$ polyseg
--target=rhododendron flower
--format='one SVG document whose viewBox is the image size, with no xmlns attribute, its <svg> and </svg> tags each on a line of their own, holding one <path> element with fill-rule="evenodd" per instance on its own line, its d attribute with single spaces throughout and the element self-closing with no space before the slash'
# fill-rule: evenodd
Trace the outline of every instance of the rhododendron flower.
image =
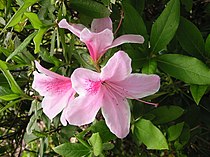
<svg viewBox="0 0 210 157">
<path fill-rule="evenodd" d="M 66 108 L 69 104 L 74 98 L 75 92 L 72 87 L 72 84 L 70 78 L 66 77 L 63 76 L 50 71 L 44 68 L 36 61 L 35 62 L 36 67 L 39 72 L 35 71 L 34 72 L 34 80 L 32 86 L 32 88 L 36 90 L 42 96 L 44 96 L 42 103 L 43 111 L 51 120 L 58 114 L 63 110 L 60 120 L 63 125 L 67 125 L 67 123 L 65 117 L 65 112 Z"/>
<path fill-rule="evenodd" d="M 72 86 L 79 95 L 80 96 L 76 97 L 68 107 L 65 117 L 70 124 L 79 126 L 90 123 L 94 120 L 96 115 L 100 108 L 105 119 L 105 121 L 111 132 L 115 134 L 118 138 L 123 138 L 129 133 L 130 127 L 130 110 L 128 102 L 126 98 L 133 99 L 137 99 L 145 97 L 149 95 L 153 94 L 159 90 L 160 84 L 160 79 L 158 75 L 135 74 L 131 74 L 132 70 L 131 65 L 131 60 L 127 54 L 122 51 L 118 51 L 107 63 L 101 70 L 101 73 L 95 72 L 87 69 L 81 68 L 76 69 L 73 73 L 71 77 L 72 82 Z"/>
<path fill-rule="evenodd" d="M 84 26 L 80 24 L 70 24 L 64 19 L 59 22 L 59 26 L 60 28 L 64 28 L 69 30 L 74 34 L 79 37 L 81 41 L 85 43 L 90 53 L 91 59 L 95 62 L 97 62 L 104 53 L 109 49 L 115 47 L 124 43 L 142 43 L 144 42 L 144 38 L 140 35 L 133 35 L 127 34 L 129 35 L 123 35 L 119 37 L 114 40 L 112 29 L 112 22 L 110 18 L 106 17 L 107 18 L 95 19 L 93 20 L 91 25 L 91 29 L 90 30 Z"/>
</svg>

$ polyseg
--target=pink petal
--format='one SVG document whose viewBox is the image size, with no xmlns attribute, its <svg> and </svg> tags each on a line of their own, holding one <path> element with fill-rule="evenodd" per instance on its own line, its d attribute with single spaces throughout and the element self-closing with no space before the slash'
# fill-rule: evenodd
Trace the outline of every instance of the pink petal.
<svg viewBox="0 0 210 157">
<path fill-rule="evenodd" d="M 97 33 L 98 33 L 106 29 L 108 29 L 112 31 L 112 22 L 110 18 L 108 17 L 104 17 L 106 18 L 95 19 L 92 21 L 91 26 L 91 31 Z"/>
<path fill-rule="evenodd" d="M 129 35 L 123 35 L 119 37 L 113 41 L 112 45 L 111 45 L 108 47 L 106 48 L 108 49 L 118 46 L 125 43 L 137 43 L 141 44 L 144 43 L 144 37 L 140 35 L 131 35 L 127 34 Z"/>
<path fill-rule="evenodd" d="M 63 19 L 58 23 L 60 24 L 58 24 L 60 28 L 64 28 L 67 29 L 77 36 L 80 37 L 81 31 L 86 27 L 81 24 L 70 24 L 65 20 L 67 19 Z"/>
<path fill-rule="evenodd" d="M 125 96 L 128 98 L 133 99 L 142 98 L 151 95 L 155 93 L 159 90 L 160 86 L 160 77 L 157 75 L 136 74 L 135 74 L 131 74 L 130 76 L 121 81 L 117 82 L 114 83 L 116 84 L 111 86 L 113 86 L 113 88 L 117 89 L 118 87 L 118 91 L 122 92 L 123 91 Z"/>
<path fill-rule="evenodd" d="M 67 109 L 66 118 L 69 123 L 70 124 L 79 126 L 83 125 L 88 124 L 94 121 L 95 117 L 101 106 L 101 99 L 103 95 L 99 91 L 99 94 L 93 96 L 91 95 L 84 96 L 80 96 L 74 99 L 68 107 Z"/>
<path fill-rule="evenodd" d="M 75 91 L 80 95 L 85 95 L 90 93 L 91 83 L 93 82 L 97 82 L 99 81 L 100 83 L 100 74 L 96 72 L 92 71 L 88 69 L 81 68 L 77 68 L 72 74 L 71 76 L 72 86 Z"/>
<path fill-rule="evenodd" d="M 86 44 L 91 56 L 93 60 L 93 61 L 97 61 L 106 51 L 105 49 L 112 44 L 113 38 L 113 34 L 111 30 L 107 29 L 103 30 L 103 31 L 98 33 L 94 33 L 89 30 L 85 28 L 81 33 L 80 40 Z"/>
<path fill-rule="evenodd" d="M 53 72 L 47 69 L 46 69 L 40 65 L 37 61 L 35 61 L 35 65 L 38 71 L 44 74 L 53 78 L 55 78 L 65 80 L 69 80 L 69 78 L 63 76 Z"/>
<path fill-rule="evenodd" d="M 131 60 L 128 55 L 124 52 L 123 51 L 119 51 L 113 55 L 109 60 L 105 66 L 101 69 L 101 76 L 102 80 L 116 81 L 119 81 L 124 79 L 130 74 L 132 70 L 131 65 Z"/>
<path fill-rule="evenodd" d="M 62 112 L 60 119 L 61 122 L 63 126 L 66 126 L 67 124 L 67 120 L 65 114 L 66 116 L 66 108 L 68 107 L 65 107 Z M 70 101 L 69 100 L 69 102 L 70 102 Z"/>
<path fill-rule="evenodd" d="M 56 94 L 52 96 L 45 96 L 43 100 L 42 101 L 43 112 L 52 120 L 53 118 L 61 112 L 74 97 L 75 92 L 71 89 L 67 91 L 59 94 Z M 61 115 L 61 121 L 63 125 L 65 125 L 67 124 L 64 118 L 63 119 L 63 115 Z"/>
<path fill-rule="evenodd" d="M 34 74 L 34 80 L 32 84 L 32 88 L 36 90 L 40 95 L 44 96 L 51 95 L 49 96 L 58 95 L 64 93 L 69 90 L 71 89 L 71 82 L 70 78 L 61 79 L 59 78 L 54 78 L 41 73 L 39 73 L 35 71 L 33 74 Z"/>
<path fill-rule="evenodd" d="M 117 137 L 122 138 L 126 137 L 128 134 L 130 130 L 130 108 L 128 103 L 126 99 L 122 97 L 117 94 L 110 91 L 107 91 L 104 95 L 103 101 L 102 104 L 103 104 L 102 109 L 102 113 L 105 119 L 105 121 L 111 132 L 115 134 Z"/>
<path fill-rule="evenodd" d="M 74 98 L 75 92 L 72 88 L 72 86 L 70 78 L 65 77 L 52 72 L 42 67 L 36 61 L 36 66 L 38 70 L 43 73 L 34 72 L 34 80 L 32 84 L 32 88 L 36 90 L 40 95 L 44 96 L 42 103 L 43 111 L 51 120 L 64 109 L 69 102 L 70 101 Z M 66 124 L 65 120 L 62 117 L 62 124 Z"/>
</svg>

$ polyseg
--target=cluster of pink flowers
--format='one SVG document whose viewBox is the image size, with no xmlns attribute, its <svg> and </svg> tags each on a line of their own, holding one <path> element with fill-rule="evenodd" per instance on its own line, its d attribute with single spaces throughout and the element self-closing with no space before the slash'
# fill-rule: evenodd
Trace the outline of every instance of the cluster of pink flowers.
<svg viewBox="0 0 210 157">
<path fill-rule="evenodd" d="M 63 125 L 67 125 L 67 122 L 72 125 L 80 126 L 93 122 L 97 114 L 100 109 L 107 125 L 112 133 L 114 133 L 117 137 L 122 138 L 126 137 L 130 129 L 130 108 L 127 99 L 139 99 L 156 93 L 160 87 L 160 79 L 158 75 L 148 75 L 136 73 L 132 74 L 131 60 L 127 54 L 122 51 L 118 51 L 110 58 L 106 65 L 96 72 L 85 68 L 77 68 L 72 74 L 70 78 L 59 75 L 44 68 L 37 62 L 35 62 L 38 72 L 34 71 L 34 80 L 32 86 L 32 88 L 39 92 L 40 95 L 44 97 L 42 101 L 43 112 L 52 120 L 56 115 L 62 112 L 60 119 Z M 81 41 L 85 43 L 90 53 L 90 55 L 94 63 L 97 64 L 100 59 L 108 49 L 115 47 L 124 43 L 144 43 L 144 38 L 139 35 L 123 35 L 114 40 L 112 30 L 112 23 L 111 19 L 107 17 L 108 18 L 94 19 L 91 25 L 91 29 L 89 29 L 80 24 L 70 24 L 64 19 L 59 22 L 59 27 L 67 29 L 79 37 Z"/>
</svg>

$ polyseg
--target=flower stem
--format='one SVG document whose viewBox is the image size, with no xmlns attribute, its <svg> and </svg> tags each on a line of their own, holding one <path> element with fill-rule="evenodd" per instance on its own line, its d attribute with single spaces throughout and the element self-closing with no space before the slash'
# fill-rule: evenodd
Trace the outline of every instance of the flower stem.
<svg viewBox="0 0 210 157">
<path fill-rule="evenodd" d="M 100 73 L 101 72 L 100 65 L 99 67 L 98 62 L 97 62 L 93 64 L 95 65 L 94 66 L 96 70 L 96 71 Z"/>
</svg>

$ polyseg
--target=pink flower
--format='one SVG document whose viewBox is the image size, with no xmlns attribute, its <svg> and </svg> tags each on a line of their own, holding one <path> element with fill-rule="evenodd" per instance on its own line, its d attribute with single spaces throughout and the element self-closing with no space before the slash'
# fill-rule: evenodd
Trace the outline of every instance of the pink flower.
<svg viewBox="0 0 210 157">
<path fill-rule="evenodd" d="M 130 110 L 128 102 L 126 98 L 132 99 L 136 99 L 145 97 L 149 95 L 153 94 L 159 90 L 160 84 L 160 79 L 158 75 L 131 74 L 132 70 L 131 65 L 131 60 L 127 54 L 122 51 L 118 51 L 107 63 L 101 70 L 101 74 L 87 69 L 81 68 L 76 69 L 73 73 L 71 77 L 72 82 L 72 86 L 79 95 L 79 96 L 74 99 L 68 107 L 65 115 L 67 120 L 70 124 L 79 126 L 90 123 L 94 120 L 96 115 L 100 108 L 105 119 L 105 121 L 111 132 L 115 134 L 118 138 L 124 138 L 129 133 L 130 127 Z"/>
<path fill-rule="evenodd" d="M 36 70 L 33 74 L 34 74 L 34 82 L 33 80 L 32 88 L 36 90 L 42 96 L 44 96 L 42 103 L 43 111 L 51 120 L 58 114 L 63 110 L 60 120 L 63 125 L 67 125 L 66 119 L 65 118 L 65 114 L 66 108 L 74 98 L 74 96 L 76 92 L 73 90 L 72 85 L 70 78 L 59 75 L 44 68 L 36 61 L 35 60 L 35 64 L 37 69 L 40 73 L 39 74 Z"/>
<path fill-rule="evenodd" d="M 107 18 L 95 19 L 93 20 L 91 25 L 91 29 L 90 30 L 84 26 L 80 24 L 71 24 L 67 23 L 66 19 L 64 19 L 59 22 L 59 26 L 60 28 L 64 28 L 69 30 L 74 34 L 79 37 L 81 41 L 85 43 L 90 53 L 90 55 L 94 62 L 97 62 L 104 53 L 109 49 L 115 47 L 124 43 L 142 43 L 144 42 L 144 38 L 142 36 L 138 35 L 133 35 L 127 34 L 129 35 L 123 35 L 114 40 L 112 29 L 112 22 L 110 18 L 106 17 Z"/>
</svg>

